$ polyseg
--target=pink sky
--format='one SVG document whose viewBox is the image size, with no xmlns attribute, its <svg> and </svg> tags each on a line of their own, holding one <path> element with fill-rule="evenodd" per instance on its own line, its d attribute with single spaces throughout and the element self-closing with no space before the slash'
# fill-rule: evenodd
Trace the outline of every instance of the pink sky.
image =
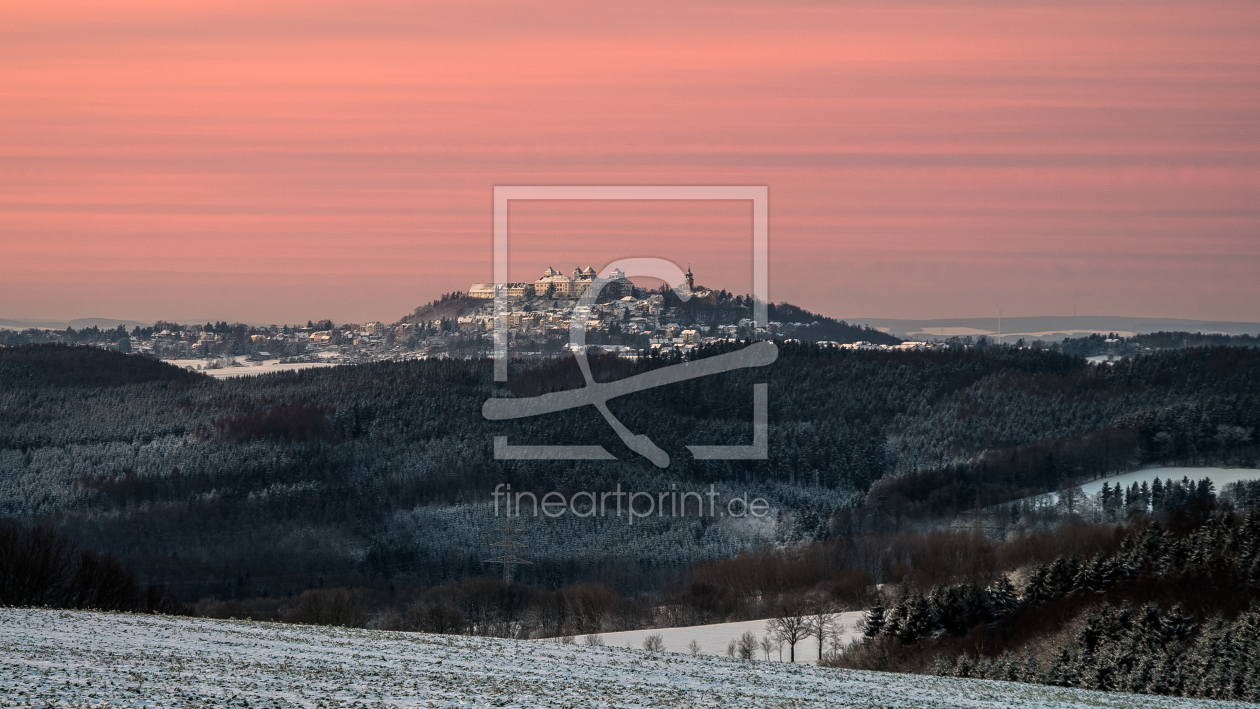
<svg viewBox="0 0 1260 709">
<path fill-rule="evenodd" d="M 753 184 L 770 186 L 771 296 L 842 318 L 1072 314 L 1101 314 L 1260 321 L 1260 3 L 1249 2 L 906 4 L 776 3 L 430 3 L 400 2 L 188 3 L 168 2 L 8 3 L 0 9 L 0 318 L 222 319 L 261 322 L 394 320 L 424 301 L 491 277 L 491 195 L 495 184 Z M 738 204 L 523 204 L 512 213 L 513 278 L 531 279 L 548 264 L 564 269 L 645 254 L 690 263 L 702 283 L 740 291 L 749 288 L 750 211 Z"/>
</svg>

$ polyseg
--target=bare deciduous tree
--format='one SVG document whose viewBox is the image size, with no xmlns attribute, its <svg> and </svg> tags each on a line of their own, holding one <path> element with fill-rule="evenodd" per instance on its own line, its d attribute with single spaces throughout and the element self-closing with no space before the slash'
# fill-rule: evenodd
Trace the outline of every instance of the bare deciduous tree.
<svg viewBox="0 0 1260 709">
<path fill-rule="evenodd" d="M 688 645 L 688 650 L 692 657 L 696 657 L 700 653 L 701 647 L 697 641 L 693 638 Z"/>
<path fill-rule="evenodd" d="M 809 635 L 809 621 L 807 616 L 798 604 L 786 604 L 780 607 L 780 617 L 772 619 L 767 622 L 767 630 L 789 646 L 789 662 L 795 662 L 795 645 Z"/>
<path fill-rule="evenodd" d="M 740 636 L 736 642 L 736 650 L 739 658 L 747 660 L 755 659 L 757 644 L 756 636 L 751 631 L 746 631 Z"/>
<path fill-rule="evenodd" d="M 1079 485 L 1073 484 L 1076 481 L 1071 481 L 1063 483 L 1059 490 L 1059 506 L 1066 515 L 1071 516 L 1078 514 L 1087 497 Z"/>
<path fill-rule="evenodd" d="M 647 636 L 643 642 L 643 649 L 649 652 L 663 652 L 665 649 L 663 635 L 656 633 Z"/>
<path fill-rule="evenodd" d="M 834 637 L 837 631 L 836 622 L 838 614 L 831 611 L 828 607 L 819 601 L 812 609 L 807 618 L 807 636 L 815 637 L 818 641 L 818 660 L 822 661 L 827 639 Z"/>
<path fill-rule="evenodd" d="M 775 647 L 775 642 L 768 635 L 762 637 L 759 646 L 763 653 L 765 660 L 769 661 L 771 653 Z"/>
<path fill-rule="evenodd" d="M 830 646 L 831 653 L 833 657 L 838 657 L 844 649 L 843 639 L 846 628 L 844 624 L 837 623 L 834 631 L 831 637 Z"/>
</svg>

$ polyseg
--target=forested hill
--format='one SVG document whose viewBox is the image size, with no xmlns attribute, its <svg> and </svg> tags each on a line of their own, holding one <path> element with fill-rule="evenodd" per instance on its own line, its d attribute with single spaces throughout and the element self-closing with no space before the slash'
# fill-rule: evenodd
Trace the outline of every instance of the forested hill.
<svg viewBox="0 0 1260 709">
<path fill-rule="evenodd" d="M 400 322 L 409 323 L 425 323 L 433 321 L 454 320 L 474 310 L 485 302 L 469 298 L 465 293 L 458 291 L 448 293 L 445 293 L 439 298 L 417 308 L 412 312 L 401 318 Z"/>
<path fill-rule="evenodd" d="M 901 342 L 899 338 L 866 325 L 852 324 L 829 317 L 816 314 L 786 302 L 767 304 L 768 320 L 789 325 L 783 330 L 791 336 L 808 342 L 829 341 L 844 343 L 864 341 L 879 345 L 895 345 Z"/>
<path fill-rule="evenodd" d="M 0 388 L 42 386 L 111 387 L 155 381 L 173 381 L 191 383 L 205 377 L 179 367 L 145 357 L 133 357 L 119 352 L 90 347 L 79 347 L 62 344 L 37 344 L 19 347 L 0 347 Z"/>
<path fill-rule="evenodd" d="M 773 326 L 777 337 L 812 342 L 854 343 L 863 341 L 879 345 L 895 345 L 903 342 L 899 338 L 868 326 L 850 323 L 814 313 L 787 302 L 767 303 L 767 319 Z M 684 303 L 673 290 L 663 287 L 659 292 L 665 299 L 667 307 L 675 309 L 676 316 L 685 323 L 693 322 L 711 325 L 732 324 L 753 316 L 754 299 L 750 296 L 738 296 L 724 290 L 710 291 L 707 296 L 692 298 Z"/>
<path fill-rule="evenodd" d="M 497 483 L 531 491 L 626 490 L 717 489 L 768 498 L 776 514 L 758 525 L 706 518 L 651 518 L 631 528 L 622 520 L 524 519 L 519 533 L 534 564 L 520 571 L 525 579 L 548 584 L 596 578 L 623 586 L 653 584 L 687 564 L 754 546 L 832 535 L 846 507 L 865 504 L 864 530 L 877 530 L 950 515 L 982 493 L 984 505 L 1054 488 L 1075 476 L 1157 462 L 1197 464 L 1254 460 L 1260 415 L 1257 349 L 1207 348 L 1162 352 L 1100 367 L 1058 352 L 1002 347 L 953 351 L 862 351 L 784 344 L 774 365 L 693 380 L 612 400 L 608 406 L 632 431 L 649 436 L 674 462 L 662 471 L 627 449 L 598 414 L 589 408 L 502 423 L 483 420 L 481 403 L 493 396 L 525 396 L 575 386 L 581 381 L 572 359 L 513 362 L 510 387 L 493 384 L 488 360 L 433 360 L 348 366 L 225 380 L 171 375 L 166 365 L 95 349 L 0 348 L 0 361 L 19 363 L 23 384 L 0 386 L 0 515 L 53 520 L 78 543 L 118 553 L 147 580 L 170 581 L 184 597 L 231 593 L 253 595 L 376 578 L 427 584 L 485 571 L 498 536 L 488 502 Z M 685 446 L 750 443 L 753 382 L 769 382 L 770 455 L 767 461 L 695 461 Z M 619 461 L 494 461 L 492 437 L 505 435 L 511 444 L 601 444 Z M 613 380 L 672 362 L 594 357 L 596 378 Z M 118 372 L 88 378 L 71 373 L 112 368 Z"/>
</svg>

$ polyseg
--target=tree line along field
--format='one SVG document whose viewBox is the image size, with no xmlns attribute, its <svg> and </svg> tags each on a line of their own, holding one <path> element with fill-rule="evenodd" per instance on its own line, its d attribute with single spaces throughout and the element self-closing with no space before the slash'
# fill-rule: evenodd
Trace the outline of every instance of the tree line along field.
<svg viewBox="0 0 1260 709">
<path fill-rule="evenodd" d="M 646 650 L 721 654 L 720 634 L 730 657 L 768 661 L 777 650 L 790 662 L 818 660 L 822 666 L 967 677 L 1146 694 L 1253 700 L 1260 698 L 1260 658 L 1254 600 L 1260 589 L 1260 512 L 1236 513 L 1230 499 L 1245 504 L 1260 497 L 1260 482 L 1237 483 L 1224 500 L 1202 482 L 1162 486 L 1168 502 L 1135 512 L 1124 524 L 1073 523 L 1000 541 L 969 531 L 861 535 L 752 551 L 697 564 L 653 594 L 623 595 L 599 583 L 579 583 L 551 590 L 480 575 L 437 587 L 370 594 L 363 589 L 309 589 L 295 597 L 200 601 L 193 607 L 152 584 L 141 594 L 135 576 L 106 554 L 77 550 L 44 528 L 0 525 L 0 605 L 103 609 L 280 621 L 298 624 L 430 632 L 473 637 L 551 638 L 570 643 L 578 633 L 589 647 L 638 638 Z M 742 634 L 693 625 L 732 618 L 770 618 L 741 624 Z M 876 573 L 888 580 L 880 590 L 873 582 Z M 867 608 L 865 612 L 837 613 L 842 608 Z M 652 628 L 635 633 L 615 632 L 627 628 Z"/>
<path fill-rule="evenodd" d="M 16 520 L 49 522 L 82 546 L 116 554 L 146 582 L 164 583 L 184 600 L 278 596 L 343 585 L 431 586 L 486 572 L 497 537 L 488 494 L 500 482 L 520 491 L 688 488 L 760 495 L 769 501 L 775 515 L 757 524 L 704 517 L 652 518 L 631 530 L 622 520 L 522 519 L 518 533 L 533 564 L 518 570 L 524 582 L 553 587 L 583 581 L 601 582 L 624 591 L 656 588 L 692 565 L 749 549 L 848 534 L 925 530 L 978 504 L 987 506 L 1057 489 L 1065 482 L 1154 463 L 1247 465 L 1257 458 L 1256 349 L 1221 347 L 1165 351 L 1101 367 L 1058 352 L 1007 347 L 944 352 L 841 351 L 808 345 L 781 344 L 777 363 L 643 392 L 609 402 L 618 418 L 668 451 L 676 463 L 660 471 L 626 449 L 594 411 L 575 410 L 531 419 L 488 423 L 479 409 L 492 396 L 525 396 L 581 384 L 572 360 L 527 361 L 514 367 L 509 386 L 494 385 L 487 360 L 438 360 L 360 365 L 216 382 L 151 360 L 96 349 L 41 345 L 0 349 L 0 512 Z M 769 382 L 771 458 L 765 461 L 695 461 L 685 445 L 746 442 L 750 438 L 751 384 Z M 493 461 L 491 446 L 495 434 L 516 442 L 603 444 L 619 462 Z M 669 364 L 670 360 L 593 357 L 595 376 L 606 380 Z"/>
<path fill-rule="evenodd" d="M 9 706 L 160 706 L 385 707 L 465 706 L 537 707 L 568 706 L 621 707 L 890 707 L 938 709 L 1020 706 L 1041 709 L 1156 707 L 1178 709 L 1243 706 L 1232 702 L 1101 693 L 1078 689 L 964 679 L 877 673 L 605 647 L 588 647 L 553 643 L 334 628 L 303 628 L 266 623 L 30 609 L 0 609 L 0 682 Z"/>
</svg>

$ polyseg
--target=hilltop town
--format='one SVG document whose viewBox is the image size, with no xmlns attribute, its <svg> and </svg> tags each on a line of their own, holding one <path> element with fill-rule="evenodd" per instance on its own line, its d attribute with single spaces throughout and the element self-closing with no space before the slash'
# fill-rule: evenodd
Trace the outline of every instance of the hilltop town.
<svg viewBox="0 0 1260 709">
<path fill-rule="evenodd" d="M 599 279 L 593 267 L 575 268 L 569 276 L 550 267 L 533 283 L 511 282 L 499 287 L 508 309 L 501 316 L 511 347 L 528 355 L 569 348 L 569 331 L 575 317 L 584 321 L 587 343 L 607 351 L 635 357 L 645 351 L 685 351 L 697 345 L 721 339 L 756 339 L 770 336 L 775 326 L 757 327 L 751 318 L 751 302 L 745 303 L 744 298 L 697 287 L 689 266 L 681 289 L 690 297 L 685 302 L 666 286 L 651 292 L 638 287 L 616 268 L 600 284 L 599 296 L 592 305 L 581 305 L 581 300 Z M 493 331 L 496 320 L 494 304 L 496 283 L 473 283 L 468 291 L 469 311 L 457 318 L 460 331 L 478 333 Z"/>
<path fill-rule="evenodd" d="M 904 343 L 874 330 L 869 336 L 879 342 L 849 337 L 839 340 L 826 339 L 823 328 L 810 334 L 810 325 L 822 325 L 818 317 L 787 304 L 767 305 L 772 315 L 783 314 L 791 317 L 758 325 L 752 318 L 753 298 L 698 286 L 689 265 L 684 282 L 674 289 L 664 285 L 651 291 L 637 286 L 617 269 L 601 280 L 591 265 L 565 274 L 549 266 L 535 282 L 510 282 L 497 287 L 507 305 L 500 324 L 506 329 L 510 349 L 522 356 L 552 354 L 570 348 L 570 328 L 575 317 L 584 321 L 586 346 L 629 357 L 655 353 L 686 353 L 696 347 L 723 341 L 766 339 L 803 339 L 839 347 L 918 347 L 924 343 Z M 496 323 L 494 282 L 471 284 L 456 323 L 460 332 L 478 335 L 492 332 Z M 593 303 L 583 305 L 582 298 L 597 282 L 601 288 Z M 419 309 L 413 319 L 432 329 L 437 321 L 425 319 L 426 311 Z M 685 300 L 678 295 L 679 289 L 689 297 Z"/>
<path fill-rule="evenodd" d="M 763 328 L 752 320 L 753 297 L 697 285 L 689 266 L 681 289 L 691 296 L 684 302 L 673 288 L 644 289 L 615 270 L 602 284 L 599 296 L 591 306 L 579 305 L 579 300 L 597 280 L 596 270 L 589 266 L 565 274 L 550 267 L 533 283 L 505 283 L 501 288 L 507 307 L 502 319 L 513 357 L 555 356 L 570 351 L 570 325 L 577 315 L 585 320 L 587 348 L 630 358 L 654 354 L 686 354 L 697 347 L 724 341 L 766 339 L 805 341 L 846 348 L 914 348 L 928 346 L 923 343 L 904 343 L 882 332 L 833 320 L 785 303 L 768 304 L 770 320 Z M 380 322 L 335 324 L 328 320 L 297 325 L 261 326 L 222 322 L 191 325 L 160 321 L 149 327 L 69 330 L 32 330 L 2 333 L 3 343 L 54 342 L 94 344 L 148 355 L 196 369 L 212 370 L 270 364 L 288 367 L 415 359 L 486 357 L 490 352 L 495 321 L 495 283 L 473 283 L 466 292 L 448 293 L 393 323 Z"/>
</svg>

